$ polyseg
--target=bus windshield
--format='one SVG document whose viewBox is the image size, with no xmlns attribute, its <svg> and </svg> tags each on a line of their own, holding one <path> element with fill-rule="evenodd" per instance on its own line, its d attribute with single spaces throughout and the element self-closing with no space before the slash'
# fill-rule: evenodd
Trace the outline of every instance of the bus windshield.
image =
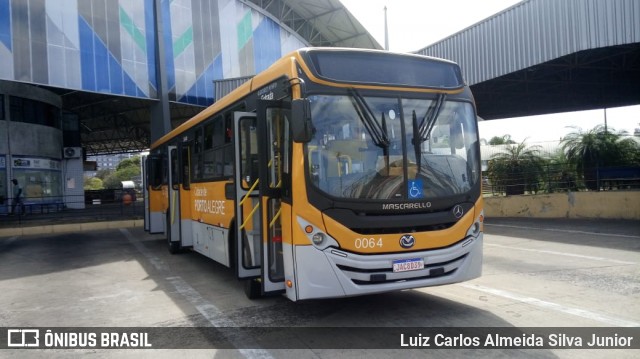
<svg viewBox="0 0 640 359">
<path fill-rule="evenodd" d="M 313 140 L 308 144 L 309 172 L 313 185 L 332 197 L 348 199 L 390 200 L 424 200 L 461 194 L 470 190 L 479 180 L 479 160 L 478 134 L 472 103 L 448 100 L 442 95 L 425 98 L 369 97 L 354 92 L 346 95 L 310 95 L 312 118 L 316 130 Z"/>
</svg>

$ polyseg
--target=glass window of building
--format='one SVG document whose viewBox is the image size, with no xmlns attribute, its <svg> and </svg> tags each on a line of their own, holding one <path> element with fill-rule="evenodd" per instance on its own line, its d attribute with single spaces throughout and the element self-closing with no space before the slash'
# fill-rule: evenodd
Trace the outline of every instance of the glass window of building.
<svg viewBox="0 0 640 359">
<path fill-rule="evenodd" d="M 14 161 L 13 166 L 13 178 L 17 179 L 23 189 L 25 202 L 38 203 L 53 203 L 62 201 L 62 185 L 61 162 L 57 160 L 38 158 L 22 158 Z"/>
<path fill-rule="evenodd" d="M 61 117 L 60 110 L 54 106 L 41 102 L 23 98 L 12 96 L 11 95 L 9 103 L 10 105 L 11 121 L 43 125 L 60 129 L 61 127 Z"/>
</svg>

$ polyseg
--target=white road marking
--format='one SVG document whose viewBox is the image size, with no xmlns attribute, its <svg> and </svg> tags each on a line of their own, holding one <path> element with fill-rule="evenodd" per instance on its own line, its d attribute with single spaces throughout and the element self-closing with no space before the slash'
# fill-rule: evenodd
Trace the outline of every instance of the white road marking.
<svg viewBox="0 0 640 359">
<path fill-rule="evenodd" d="M 587 231 L 571 230 L 560 229 L 546 228 L 533 227 L 512 225 L 492 224 L 484 223 L 485 226 L 490 226 L 510 228 L 533 230 L 556 232 L 570 233 L 579 234 L 598 235 L 615 237 L 630 238 L 640 238 L 640 236 L 634 235 L 617 234 L 609 233 L 591 232 Z"/>
<path fill-rule="evenodd" d="M 137 239 L 126 229 L 122 228 L 121 227 L 120 231 L 138 251 L 146 257 L 156 270 L 161 271 L 168 271 L 168 269 L 164 262 L 152 253 Z"/>
<path fill-rule="evenodd" d="M 238 325 L 228 318 L 224 314 L 220 309 L 206 299 L 183 279 L 179 276 L 170 276 L 165 279 L 172 284 L 176 291 L 180 294 L 200 312 L 202 316 L 208 320 L 213 327 L 238 327 Z M 241 349 L 249 347 L 258 347 L 248 336 L 235 336 L 228 339 L 245 358 L 256 358 L 271 359 L 273 358 L 268 351 L 261 349 Z M 170 272 L 162 260 L 149 251 L 141 241 L 136 238 L 126 229 L 120 229 L 120 232 L 144 255 L 158 271 L 166 272 Z"/>
<path fill-rule="evenodd" d="M 175 276 L 166 278 L 183 297 L 188 301 L 211 323 L 213 327 L 238 327 L 237 324 L 224 315 L 220 309 L 213 304 L 202 297 L 198 292 L 179 276 Z M 273 359 L 270 353 L 262 349 L 240 349 L 248 347 L 258 347 L 248 336 L 244 335 L 238 337 L 234 336 L 228 339 L 238 350 L 245 358 L 254 358 Z"/>
<path fill-rule="evenodd" d="M 201 314 L 215 327 L 233 327 L 237 326 L 234 322 L 229 319 L 214 305 L 203 298 L 199 292 L 198 292 L 179 276 L 174 276 L 166 278 L 183 297 L 189 302 L 196 307 Z"/>
<path fill-rule="evenodd" d="M 635 262 L 625 261 L 613 259 L 602 257 L 589 256 L 576 254 L 572 253 L 552 251 L 548 250 L 544 250 L 524 248 L 488 243 L 485 242 L 483 245 L 493 247 L 503 248 L 522 251 L 534 252 L 539 253 L 556 255 L 586 259 L 599 261 L 603 261 L 621 264 L 628 265 L 632 265 L 639 264 L 639 262 Z"/>
<path fill-rule="evenodd" d="M 459 285 L 465 288 L 471 289 L 491 294 L 497 296 L 525 303 L 539 307 L 556 311 L 596 321 L 610 325 L 622 327 L 636 327 L 640 326 L 640 322 L 635 322 L 606 315 L 579 308 L 570 307 L 555 303 L 517 294 L 499 289 L 491 288 L 475 284 L 469 284 L 465 283 Z"/>
</svg>

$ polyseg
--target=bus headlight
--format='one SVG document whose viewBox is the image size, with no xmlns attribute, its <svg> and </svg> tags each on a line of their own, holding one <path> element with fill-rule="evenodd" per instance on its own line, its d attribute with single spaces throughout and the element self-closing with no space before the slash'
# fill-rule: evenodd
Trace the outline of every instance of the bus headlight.
<svg viewBox="0 0 640 359">
<path fill-rule="evenodd" d="M 324 233 L 320 232 L 316 232 L 312 237 L 312 242 L 316 245 L 321 246 L 325 239 L 325 237 Z"/>
<path fill-rule="evenodd" d="M 312 224 L 304 219 L 298 216 L 297 219 L 299 226 L 306 236 L 316 249 L 324 250 L 328 247 L 340 248 L 338 242 L 328 234 L 324 232 L 321 228 Z"/>
<path fill-rule="evenodd" d="M 474 236 L 478 234 L 480 231 L 480 226 L 479 222 L 476 222 L 472 225 L 471 230 Z"/>
<path fill-rule="evenodd" d="M 476 237 L 483 231 L 483 227 L 484 215 L 482 210 L 479 216 L 478 216 L 474 222 L 470 227 L 467 233 L 467 236 L 471 236 Z"/>
</svg>

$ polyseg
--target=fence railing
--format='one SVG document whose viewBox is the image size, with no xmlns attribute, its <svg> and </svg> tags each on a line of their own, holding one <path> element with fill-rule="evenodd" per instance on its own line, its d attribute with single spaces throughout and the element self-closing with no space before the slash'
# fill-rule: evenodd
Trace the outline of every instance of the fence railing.
<svg viewBox="0 0 640 359">
<path fill-rule="evenodd" d="M 611 167 L 589 168 L 579 173 L 569 170 L 565 164 L 546 164 L 541 172 L 523 172 L 517 175 L 499 177 L 495 176 L 491 179 L 488 173 L 483 173 L 483 194 L 496 196 L 507 195 L 550 193 L 572 191 L 599 191 L 622 190 L 640 190 L 640 167 L 628 167 L 623 166 Z"/>
<path fill-rule="evenodd" d="M 62 202 L 62 197 L 58 197 L 35 201 L 27 197 L 13 208 L 13 198 L 8 198 L 0 202 L 0 227 L 25 226 L 44 224 L 73 223 L 135 219 L 142 219 L 144 215 L 144 198 L 140 195 L 120 191 L 116 196 L 96 197 L 78 196 L 66 196 L 66 201 Z"/>
</svg>

